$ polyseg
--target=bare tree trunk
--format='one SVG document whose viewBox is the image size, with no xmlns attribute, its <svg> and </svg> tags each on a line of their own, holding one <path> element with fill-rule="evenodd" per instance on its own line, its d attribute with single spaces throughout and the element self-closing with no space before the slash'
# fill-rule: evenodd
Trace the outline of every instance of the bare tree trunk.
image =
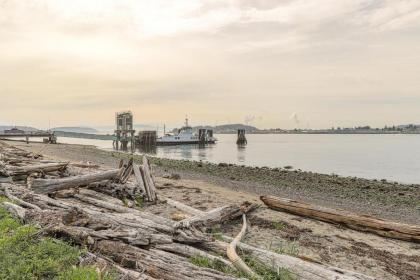
<svg viewBox="0 0 420 280">
<path fill-rule="evenodd" d="M 367 232 L 374 233 L 381 236 L 415 242 L 420 242 L 420 226 L 404 224 L 375 218 L 364 215 L 360 215 L 342 210 L 331 209 L 297 201 L 273 196 L 262 196 L 261 199 L 269 208 L 319 220 L 331 223 L 344 225 L 352 229 Z"/>
</svg>

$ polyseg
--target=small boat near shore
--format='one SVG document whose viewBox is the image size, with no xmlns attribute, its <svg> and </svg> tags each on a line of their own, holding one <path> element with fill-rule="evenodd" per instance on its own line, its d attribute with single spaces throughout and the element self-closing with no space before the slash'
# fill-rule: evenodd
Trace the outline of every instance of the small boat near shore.
<svg viewBox="0 0 420 280">
<path fill-rule="evenodd" d="M 160 146 L 169 145 L 181 145 L 202 144 L 212 144 L 216 143 L 217 139 L 213 135 L 213 131 L 205 129 L 199 129 L 199 133 L 193 133 L 193 129 L 188 123 L 188 118 L 185 119 L 185 124 L 182 128 L 178 129 L 177 133 L 171 134 L 168 133 L 161 137 L 157 138 L 156 145 Z"/>
</svg>

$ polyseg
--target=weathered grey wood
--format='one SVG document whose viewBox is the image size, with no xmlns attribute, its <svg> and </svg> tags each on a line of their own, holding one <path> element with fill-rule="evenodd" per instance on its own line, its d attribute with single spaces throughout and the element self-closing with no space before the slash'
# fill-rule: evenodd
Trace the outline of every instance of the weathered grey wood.
<svg viewBox="0 0 420 280">
<path fill-rule="evenodd" d="M 13 203 L 7 202 L 2 202 L 3 207 L 14 217 L 23 221 L 24 221 L 26 214 L 27 210 Z"/>
<path fill-rule="evenodd" d="M 41 208 L 35 204 L 29 203 L 11 194 L 9 190 L 10 184 L 4 184 L 0 185 L 4 188 L 4 193 L 7 198 L 16 203 L 19 205 L 29 208 L 35 209 L 37 210 L 41 210 Z"/>
<path fill-rule="evenodd" d="M 145 189 L 146 201 L 152 202 L 153 200 L 153 198 L 151 190 L 149 186 L 150 183 L 149 182 L 146 176 L 146 173 L 143 165 L 140 165 L 139 168 L 140 173 L 143 180 Z"/>
<path fill-rule="evenodd" d="M 324 264 L 317 263 L 287 255 L 274 253 L 274 252 L 263 249 L 240 242 L 236 245 L 243 253 L 248 254 L 261 262 L 270 266 L 275 270 L 279 268 L 283 268 L 287 269 L 297 276 L 300 280 L 321 280 L 325 279 L 330 280 L 375 280 L 375 278 L 356 272 L 347 270 Z M 218 246 L 218 252 L 222 252 L 227 249 L 228 243 L 216 240 L 209 246 L 216 246 L 212 248 L 214 249 Z M 227 242 L 232 242 L 233 238 L 226 236 L 221 237 Z"/>
<path fill-rule="evenodd" d="M 204 234 L 206 228 L 232 220 L 241 217 L 243 213 L 246 213 L 255 208 L 252 204 L 245 203 L 240 206 L 236 205 L 232 205 L 224 206 L 220 207 L 180 221 L 174 224 L 174 236 L 176 236 L 177 240 L 188 243 L 195 243 L 199 242 L 210 241 L 211 237 L 208 235 Z"/>
<path fill-rule="evenodd" d="M 155 185 L 151 175 L 150 168 L 147 157 L 145 156 L 143 156 L 143 166 L 141 169 L 142 173 L 145 183 L 146 191 L 148 188 L 148 193 L 150 196 L 148 197 L 149 201 L 153 202 L 157 200 L 157 197 Z"/>
<path fill-rule="evenodd" d="M 43 173 L 62 170 L 66 168 L 69 163 L 67 162 L 63 162 L 65 163 L 49 163 L 33 165 L 19 166 L 20 167 L 11 166 L 7 168 L 8 172 L 12 175 L 26 175 L 37 172 L 41 172 Z"/>
<path fill-rule="evenodd" d="M 177 254 L 186 257 L 194 257 L 199 256 L 207 258 L 214 261 L 218 261 L 229 267 L 235 269 L 235 268 L 231 262 L 219 256 L 214 255 L 194 247 L 183 244 L 175 243 L 171 243 L 169 244 L 159 244 L 154 246 L 154 248 L 165 251 Z"/>
<path fill-rule="evenodd" d="M 141 174 L 140 169 L 138 164 L 133 163 L 133 170 L 136 182 L 137 187 L 138 187 L 142 194 L 146 194 L 145 186 L 144 185 L 143 178 Z"/>
<path fill-rule="evenodd" d="M 206 212 L 202 212 L 199 214 L 189 218 L 182 220 L 175 224 L 175 228 L 200 227 L 204 226 L 207 227 L 222 223 L 241 217 L 245 213 L 247 213 L 255 209 L 255 205 L 248 203 L 244 203 L 240 205 L 229 205 L 216 208 Z"/>
<path fill-rule="evenodd" d="M 351 271 L 323 264 L 314 263 L 287 255 L 279 254 L 256 247 L 240 242 L 236 246 L 253 257 L 270 266 L 275 270 L 282 267 L 289 270 L 302 280 L 321 280 L 325 279 L 330 280 L 374 280 L 374 278 L 366 275 Z M 204 244 L 209 250 L 213 250 L 221 254 L 226 253 L 228 242 L 232 242 L 233 238 L 225 235 L 221 235 L 225 242 L 217 241 L 205 243 Z M 182 202 L 166 199 L 169 204 L 192 215 L 204 214 L 204 212 L 184 204 Z"/>
<path fill-rule="evenodd" d="M 182 279 L 189 280 L 232 280 L 237 278 L 226 275 L 218 271 L 210 269 L 195 266 L 183 257 L 167 252 L 161 250 L 151 249 L 147 250 L 122 243 L 117 241 L 107 240 L 97 242 L 96 247 L 99 252 L 108 256 L 114 261 L 127 268 L 141 271 L 156 278 L 168 280 L 178 280 Z"/>
<path fill-rule="evenodd" d="M 114 262 L 108 258 L 103 256 L 99 256 L 88 251 L 81 259 L 79 263 L 80 266 L 84 266 L 89 265 L 97 267 L 102 271 L 109 271 L 116 270 L 121 276 L 117 279 L 124 280 L 157 280 L 157 279 L 136 271 L 124 268 Z"/>
<path fill-rule="evenodd" d="M 243 225 L 241 230 L 238 234 L 227 247 L 226 251 L 226 255 L 227 255 L 229 259 L 238 270 L 244 272 L 245 274 L 253 279 L 263 279 L 258 275 L 250 268 L 248 266 L 238 255 L 236 252 L 236 248 L 238 243 L 242 240 L 246 233 L 247 227 L 247 223 L 246 216 L 247 215 L 243 214 Z"/>
<path fill-rule="evenodd" d="M 128 162 L 126 167 L 125 167 L 124 171 L 121 176 L 119 181 L 123 184 L 127 182 L 128 179 L 131 175 L 133 171 L 133 158 L 131 158 Z"/>
<path fill-rule="evenodd" d="M 91 168 L 96 169 L 100 167 L 99 165 L 87 163 L 79 163 L 73 162 L 71 163 L 70 164 L 70 165 L 75 167 L 82 168 Z"/>
<path fill-rule="evenodd" d="M 420 226 L 404 224 L 386 220 L 379 219 L 365 215 L 360 215 L 346 211 L 328 208 L 279 197 L 271 196 L 261 196 L 261 200 L 270 208 L 276 210 L 288 212 L 294 214 L 319 220 L 331 223 L 344 225 L 352 229 L 376 234 L 381 236 L 420 243 Z"/>
<path fill-rule="evenodd" d="M 121 170 L 115 169 L 111 170 L 76 176 L 58 179 L 34 179 L 29 187 L 31 187 L 37 193 L 50 193 L 56 191 L 70 188 L 74 187 L 85 186 L 91 183 L 100 181 L 110 179 L 116 178 Z"/>
<path fill-rule="evenodd" d="M 144 246 L 150 244 L 141 231 L 128 231 L 123 228 L 117 229 L 106 228 L 108 224 L 103 224 L 103 217 L 92 217 L 83 212 L 71 211 L 61 218 L 64 223 L 60 223 L 60 216 L 65 212 L 53 211 L 46 211 L 26 210 L 16 205 L 11 204 L 8 208 L 15 213 L 20 213 L 19 217 L 29 222 L 36 222 L 44 227 L 46 233 L 63 236 L 66 236 L 78 244 L 94 247 L 99 253 L 109 256 L 113 261 L 125 268 L 147 274 L 154 278 L 171 280 L 180 279 L 204 279 L 208 280 L 213 279 L 225 280 L 236 279 L 214 270 L 198 267 L 192 264 L 185 258 L 162 250 L 154 249 L 143 249 L 136 246 Z"/>
<path fill-rule="evenodd" d="M 87 186 L 87 189 L 91 189 L 96 191 L 102 193 L 121 199 L 126 198 L 133 200 L 140 196 L 141 196 L 145 193 L 139 189 L 137 184 L 133 182 L 128 182 L 124 184 L 118 183 L 111 181 L 103 181 L 99 182 L 92 183 Z"/>
</svg>

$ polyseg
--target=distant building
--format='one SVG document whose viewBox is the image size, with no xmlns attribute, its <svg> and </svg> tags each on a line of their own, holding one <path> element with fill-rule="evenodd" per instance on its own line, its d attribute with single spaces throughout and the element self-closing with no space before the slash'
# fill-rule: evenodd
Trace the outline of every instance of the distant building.
<svg viewBox="0 0 420 280">
<path fill-rule="evenodd" d="M 23 134 L 26 132 L 24 131 L 19 129 L 15 127 L 13 128 L 8 130 L 4 130 L 4 133 L 7 134 Z"/>
</svg>

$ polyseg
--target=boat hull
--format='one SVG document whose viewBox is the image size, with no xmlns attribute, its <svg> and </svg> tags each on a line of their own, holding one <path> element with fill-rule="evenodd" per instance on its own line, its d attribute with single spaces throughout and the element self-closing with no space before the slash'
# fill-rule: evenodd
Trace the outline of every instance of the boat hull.
<svg viewBox="0 0 420 280">
<path fill-rule="evenodd" d="M 157 141 L 156 144 L 158 146 L 166 146 L 183 145 L 192 145 L 209 144 L 214 144 L 217 142 L 214 140 L 209 140 L 205 142 L 204 143 L 197 140 L 193 140 L 191 141 Z"/>
</svg>

